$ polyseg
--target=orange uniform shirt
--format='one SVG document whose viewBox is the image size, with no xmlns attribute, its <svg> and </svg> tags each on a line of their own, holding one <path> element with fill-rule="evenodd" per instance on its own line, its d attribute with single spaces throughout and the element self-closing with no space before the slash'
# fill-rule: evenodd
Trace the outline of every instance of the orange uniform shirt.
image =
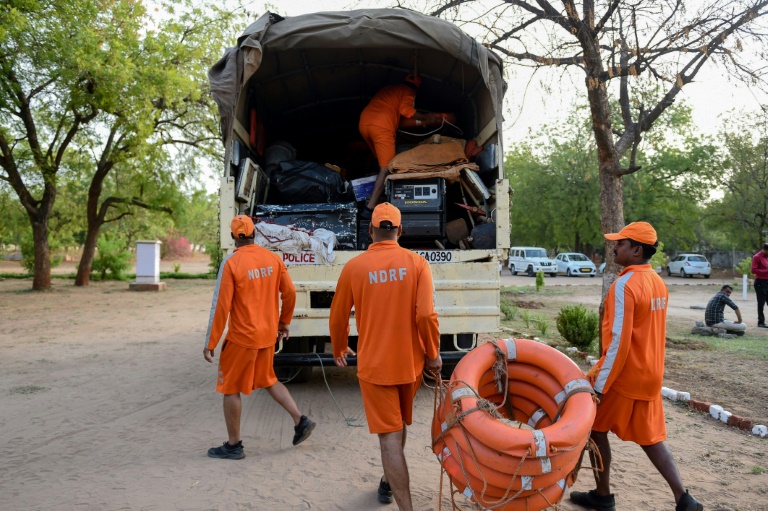
<svg viewBox="0 0 768 511">
<path fill-rule="evenodd" d="M 295 288 L 284 264 L 278 255 L 257 245 L 247 245 L 237 249 L 222 261 L 214 291 L 210 318 L 205 342 L 208 349 L 213 350 L 220 340 L 229 319 L 229 327 L 226 340 L 245 348 L 260 349 L 274 345 L 276 341 L 279 321 L 289 325 L 293 313 L 296 297 Z M 282 311 L 279 309 L 282 300 Z"/>
<path fill-rule="evenodd" d="M 414 107 L 415 97 L 415 91 L 408 86 L 400 84 L 384 87 L 374 96 L 362 112 L 359 123 L 360 127 L 372 125 L 387 129 L 393 133 L 397 130 L 401 116 L 411 118 L 416 112 Z"/>
<path fill-rule="evenodd" d="M 334 357 L 339 357 L 348 344 L 350 310 L 355 307 L 355 319 L 358 332 L 358 379 L 378 385 L 395 385 L 414 382 L 422 372 L 426 356 L 433 360 L 439 353 L 439 327 L 434 305 L 434 288 L 430 267 L 426 260 L 414 252 L 400 247 L 395 240 L 372 243 L 366 252 L 350 260 L 342 270 L 331 307 L 329 325 Z"/>
<path fill-rule="evenodd" d="M 658 398 L 662 385 L 665 354 L 667 305 L 669 296 L 667 287 L 649 264 L 628 266 L 620 274 L 609 290 L 604 305 L 604 315 L 602 325 L 603 352 L 598 363 L 599 368 L 594 387 L 595 391 L 602 393 L 614 391 L 628 398 L 639 400 L 650 400 Z"/>
</svg>

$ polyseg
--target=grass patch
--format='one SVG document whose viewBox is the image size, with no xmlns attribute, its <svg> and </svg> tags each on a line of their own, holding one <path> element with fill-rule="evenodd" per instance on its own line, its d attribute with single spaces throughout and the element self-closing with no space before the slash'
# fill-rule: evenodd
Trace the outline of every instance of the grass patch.
<svg viewBox="0 0 768 511">
<path fill-rule="evenodd" d="M 34 385 L 26 385 L 22 386 L 18 386 L 10 388 L 10 394 L 14 394 L 27 395 L 49 390 L 47 387 L 42 387 Z"/>
<path fill-rule="evenodd" d="M 538 292 L 533 284 L 530 286 L 513 286 L 503 287 L 499 290 L 503 294 L 513 294 L 510 298 L 521 295 L 538 296 L 556 296 L 571 295 L 575 293 L 574 289 L 560 286 L 556 287 L 547 287 L 545 284 Z"/>
<path fill-rule="evenodd" d="M 760 337 L 752 337 L 745 335 L 746 336 L 729 339 L 714 337 L 703 337 L 702 341 L 706 343 L 713 349 L 719 351 L 731 352 L 744 357 L 755 358 L 761 360 L 768 360 L 768 349 L 764 338 Z"/>
</svg>

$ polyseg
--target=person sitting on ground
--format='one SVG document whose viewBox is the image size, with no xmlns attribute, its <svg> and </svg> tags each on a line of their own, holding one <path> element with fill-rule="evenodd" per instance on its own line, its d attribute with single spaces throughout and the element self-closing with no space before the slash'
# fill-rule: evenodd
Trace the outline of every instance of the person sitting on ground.
<svg viewBox="0 0 768 511">
<path fill-rule="evenodd" d="M 710 327 L 724 329 L 739 335 L 743 335 L 746 330 L 747 326 L 742 320 L 740 309 L 730 298 L 733 288 L 729 285 L 724 285 L 718 293 L 711 298 L 706 307 L 705 314 L 705 324 Z M 724 319 L 724 309 L 726 305 L 735 311 L 738 322 L 736 323 Z"/>
<path fill-rule="evenodd" d="M 383 194 L 386 177 L 389 173 L 388 165 L 396 153 L 396 133 L 403 119 L 411 119 L 415 126 L 439 126 L 445 119 L 450 118 L 452 114 L 430 113 L 418 113 L 414 107 L 416 91 L 421 86 L 422 78 L 415 74 L 407 74 L 402 84 L 390 85 L 383 88 L 377 92 L 364 109 L 359 119 L 359 131 L 378 160 L 379 170 L 371 195 L 361 213 L 362 217 L 370 220 L 372 212 Z"/>
</svg>

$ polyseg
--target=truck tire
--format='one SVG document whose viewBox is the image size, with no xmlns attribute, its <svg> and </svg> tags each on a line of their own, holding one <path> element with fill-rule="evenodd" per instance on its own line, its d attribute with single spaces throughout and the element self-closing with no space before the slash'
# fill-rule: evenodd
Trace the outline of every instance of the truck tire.
<svg viewBox="0 0 768 511">
<path fill-rule="evenodd" d="M 440 337 L 440 352 L 453 352 L 457 351 L 454 346 L 453 338 L 453 334 L 442 334 Z M 459 333 L 461 334 L 456 334 L 458 347 L 462 349 L 468 349 L 473 345 L 475 334 L 473 333 Z M 451 363 L 449 364 L 443 364 L 441 371 L 441 376 L 443 380 L 449 380 L 457 363 Z"/>
<path fill-rule="evenodd" d="M 533 266 L 528 266 L 527 271 L 527 275 L 530 277 L 535 277 L 535 273 L 533 269 Z"/>
</svg>

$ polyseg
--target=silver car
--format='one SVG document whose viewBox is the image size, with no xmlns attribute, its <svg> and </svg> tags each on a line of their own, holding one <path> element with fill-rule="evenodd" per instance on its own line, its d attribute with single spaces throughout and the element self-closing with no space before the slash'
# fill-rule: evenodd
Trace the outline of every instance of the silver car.
<svg viewBox="0 0 768 511">
<path fill-rule="evenodd" d="M 706 278 L 710 278 L 711 272 L 711 266 L 705 256 L 698 254 L 680 254 L 668 262 L 667 269 L 667 276 L 678 275 L 681 277 L 692 277 L 695 275 L 702 275 Z"/>
<path fill-rule="evenodd" d="M 567 277 L 582 275 L 588 275 L 591 277 L 595 277 L 596 273 L 596 268 L 593 262 L 586 256 L 580 253 L 562 253 L 557 255 L 555 259 L 557 264 L 558 273 L 565 273 Z"/>
</svg>

